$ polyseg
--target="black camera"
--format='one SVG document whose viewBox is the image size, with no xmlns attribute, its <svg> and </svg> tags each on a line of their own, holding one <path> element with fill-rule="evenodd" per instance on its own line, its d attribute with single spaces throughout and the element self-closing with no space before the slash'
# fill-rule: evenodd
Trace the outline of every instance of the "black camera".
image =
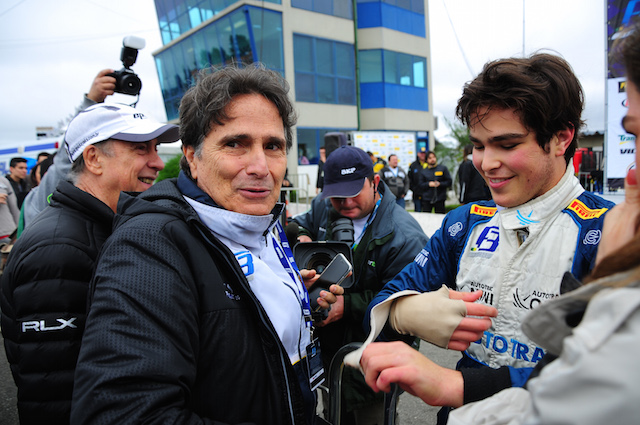
<svg viewBox="0 0 640 425">
<path fill-rule="evenodd" d="M 107 75 L 114 77 L 116 80 L 115 92 L 134 96 L 139 95 L 142 85 L 140 78 L 129 68 L 135 63 L 138 54 L 138 50 L 145 47 L 145 40 L 141 38 L 133 36 L 128 36 L 123 39 L 123 47 L 121 51 L 121 60 L 123 64 L 123 68 Z"/>
<path fill-rule="evenodd" d="M 295 244 L 293 251 L 294 258 L 297 264 L 300 269 L 314 269 L 318 273 L 322 273 L 326 267 L 337 254 L 343 254 L 352 265 L 353 263 L 351 247 L 354 241 L 354 234 L 353 223 L 349 218 L 341 217 L 334 221 L 332 230 L 333 240 L 329 241 L 319 241 L 300 243 Z M 309 293 L 313 319 L 315 323 L 326 318 L 327 310 L 322 310 L 315 312 L 317 305 L 316 300 L 322 287 Z M 354 273 L 343 281 L 340 285 L 345 288 L 351 287 L 355 283 Z"/>
</svg>

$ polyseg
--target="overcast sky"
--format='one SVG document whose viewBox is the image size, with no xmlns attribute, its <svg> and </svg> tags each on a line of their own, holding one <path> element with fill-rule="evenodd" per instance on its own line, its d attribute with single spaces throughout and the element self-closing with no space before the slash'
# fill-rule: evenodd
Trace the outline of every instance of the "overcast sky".
<svg viewBox="0 0 640 425">
<path fill-rule="evenodd" d="M 146 47 L 140 51 L 133 69 L 141 78 L 143 85 L 138 108 L 158 120 L 166 120 L 152 52 L 161 47 L 154 0 L 61 0 L 3 0 L 0 7 L 0 91 L 2 98 L 0 105 L 0 147 L 35 141 L 35 126 L 55 126 L 58 122 L 74 112 L 98 71 L 104 68 L 121 69 L 120 53 L 123 36 L 132 34 L 146 39 Z M 605 73 L 605 0 L 429 0 L 432 90 L 435 114 L 439 117 L 438 138 L 445 138 L 448 132 L 443 117 L 453 121 L 455 106 L 463 85 L 479 72 L 486 61 L 509 56 L 521 56 L 542 49 L 552 49 L 569 61 L 582 83 L 586 93 L 586 108 L 584 116 L 590 131 L 604 131 Z M 131 102 L 136 97 L 117 95 L 114 101 Z M 523 39 L 523 10 L 524 14 L 524 44 Z"/>
</svg>

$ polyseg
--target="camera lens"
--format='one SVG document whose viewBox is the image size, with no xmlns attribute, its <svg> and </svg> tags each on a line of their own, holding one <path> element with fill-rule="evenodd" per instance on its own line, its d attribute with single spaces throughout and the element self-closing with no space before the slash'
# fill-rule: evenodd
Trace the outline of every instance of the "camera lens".
<svg viewBox="0 0 640 425">
<path fill-rule="evenodd" d="M 122 77 L 119 83 L 120 87 L 119 88 L 121 93 L 132 95 L 136 95 L 140 92 L 142 84 L 141 81 L 136 74 L 126 74 L 121 76 Z"/>
<path fill-rule="evenodd" d="M 313 254 L 309 259 L 305 268 L 308 269 L 314 269 L 318 273 L 322 273 L 326 267 L 331 261 L 333 257 L 328 252 L 324 252 L 320 251 Z"/>
<path fill-rule="evenodd" d="M 349 243 L 354 243 L 354 229 L 352 220 L 343 216 L 342 218 L 335 220 L 332 231 L 333 240 Z"/>
</svg>

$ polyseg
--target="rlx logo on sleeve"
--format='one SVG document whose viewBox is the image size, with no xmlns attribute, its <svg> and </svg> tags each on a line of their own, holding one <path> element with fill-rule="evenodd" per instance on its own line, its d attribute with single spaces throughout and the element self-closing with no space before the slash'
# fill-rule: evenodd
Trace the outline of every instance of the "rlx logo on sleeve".
<svg viewBox="0 0 640 425">
<path fill-rule="evenodd" d="M 56 326 L 48 326 L 45 320 L 35 321 L 28 321 L 22 322 L 22 332 L 34 331 L 39 332 L 52 331 L 56 331 L 64 329 L 68 327 L 71 328 L 76 328 L 78 327 L 72 323 L 78 318 L 73 317 L 67 320 L 60 318 L 55 320 L 60 324 Z"/>
</svg>

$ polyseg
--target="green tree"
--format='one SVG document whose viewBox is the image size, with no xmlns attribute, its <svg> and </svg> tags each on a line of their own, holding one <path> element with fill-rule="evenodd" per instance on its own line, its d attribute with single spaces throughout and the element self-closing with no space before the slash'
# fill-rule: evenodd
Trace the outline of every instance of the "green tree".
<svg viewBox="0 0 640 425">
<path fill-rule="evenodd" d="M 157 182 L 170 178 L 177 178 L 180 170 L 180 159 L 182 158 L 182 154 L 180 153 L 166 162 L 164 169 L 159 172 L 156 181 Z"/>
<path fill-rule="evenodd" d="M 448 168 L 453 179 L 453 185 L 452 189 L 455 193 L 459 192 L 457 177 L 457 171 L 460 164 L 463 160 L 463 154 L 464 146 L 470 144 L 469 129 L 457 121 L 451 122 L 445 118 L 445 122 L 450 130 L 449 137 L 451 140 L 439 142 L 437 139 L 434 150 L 438 159 L 438 162 L 443 164 Z M 457 203 L 446 206 L 448 210 L 457 207 Z"/>
</svg>

